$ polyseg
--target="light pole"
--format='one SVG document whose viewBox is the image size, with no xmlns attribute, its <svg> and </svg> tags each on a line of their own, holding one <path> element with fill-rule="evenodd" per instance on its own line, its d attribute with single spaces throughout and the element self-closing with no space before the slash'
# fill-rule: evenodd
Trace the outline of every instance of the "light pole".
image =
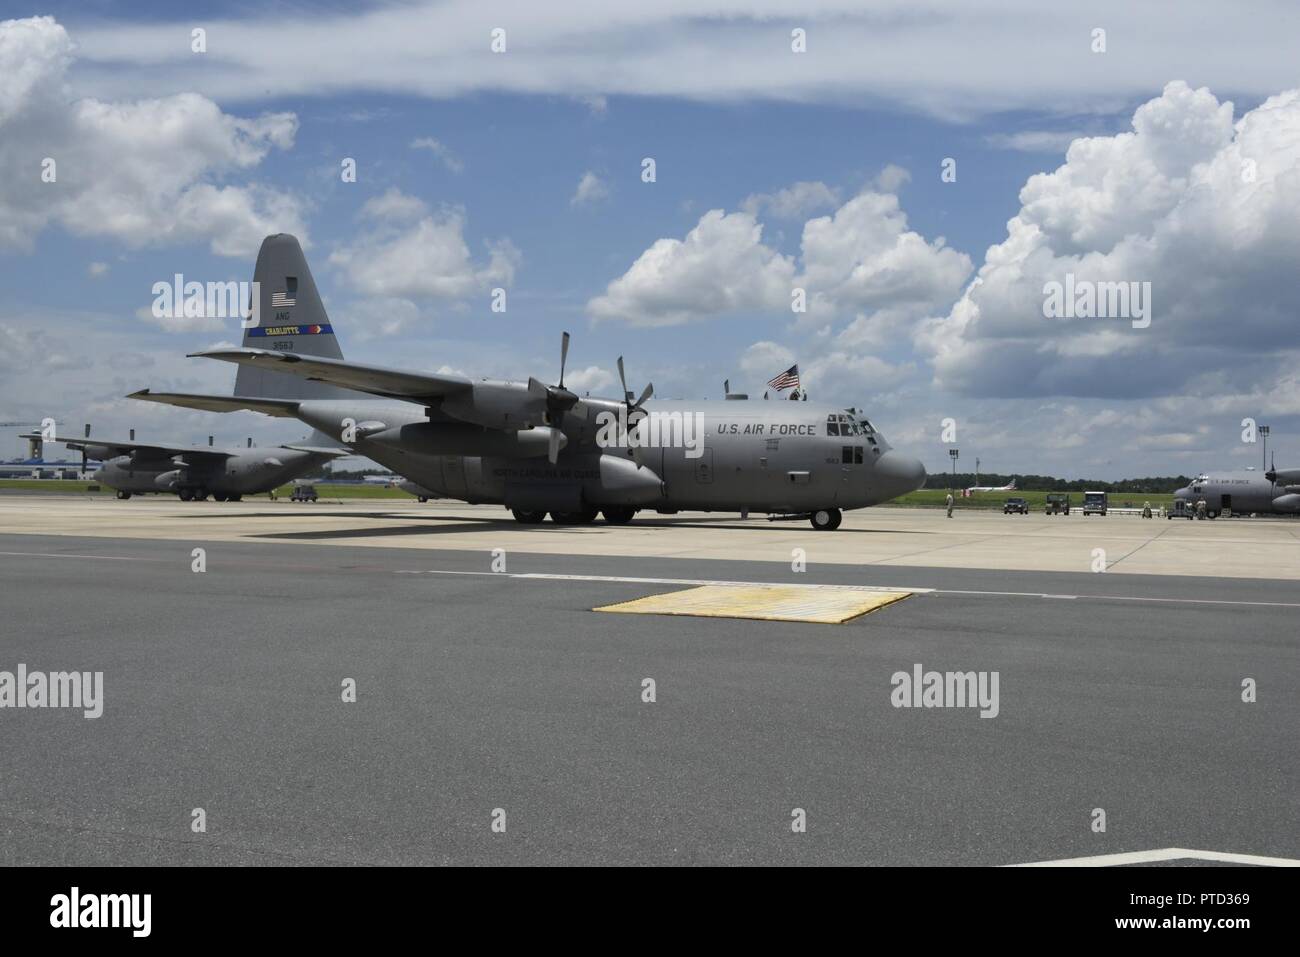
<svg viewBox="0 0 1300 957">
<path fill-rule="evenodd" d="M 1263 468 L 1267 470 L 1267 438 L 1270 433 L 1270 427 L 1266 425 L 1260 425 L 1257 430 L 1263 441 Z"/>
<path fill-rule="evenodd" d="M 956 469 L 959 456 L 959 451 L 956 447 L 949 449 L 949 454 L 952 462 L 953 474 L 951 490 L 955 492 L 955 483 Z"/>
</svg>

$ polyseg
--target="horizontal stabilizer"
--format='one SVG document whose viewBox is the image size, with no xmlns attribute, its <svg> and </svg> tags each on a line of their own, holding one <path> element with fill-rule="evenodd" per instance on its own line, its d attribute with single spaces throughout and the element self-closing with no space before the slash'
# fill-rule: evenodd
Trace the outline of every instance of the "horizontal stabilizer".
<svg viewBox="0 0 1300 957">
<path fill-rule="evenodd" d="M 129 395 L 128 398 L 206 411 L 227 412 L 246 410 L 277 417 L 294 418 L 299 405 L 299 401 L 279 399 L 238 396 L 219 396 L 199 394 L 154 392 L 149 389 L 143 389 Z"/>
<path fill-rule="evenodd" d="M 415 373 L 340 360 L 304 356 L 267 350 L 245 348 L 216 350 L 190 354 L 191 357 L 211 358 L 247 366 L 265 367 L 310 380 L 328 383 L 349 389 L 387 398 L 426 402 L 472 389 L 472 380 L 460 375 Z"/>
<path fill-rule="evenodd" d="M 302 444 L 286 443 L 280 447 L 292 450 L 305 452 L 322 456 L 337 457 L 344 457 L 355 454 L 346 448 L 331 447 L 333 448 L 311 446 Z"/>
</svg>

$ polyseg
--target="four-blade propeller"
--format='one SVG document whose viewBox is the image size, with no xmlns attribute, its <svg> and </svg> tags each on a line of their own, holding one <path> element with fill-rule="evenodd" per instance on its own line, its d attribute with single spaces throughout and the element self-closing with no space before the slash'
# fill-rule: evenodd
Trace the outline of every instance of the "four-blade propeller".
<svg viewBox="0 0 1300 957">
<path fill-rule="evenodd" d="M 562 426 L 565 414 L 573 410 L 581 399 L 563 384 L 571 336 L 568 332 L 562 332 L 560 374 L 557 385 L 548 385 L 533 377 L 528 380 L 528 393 L 541 408 L 543 420 L 551 430 L 548 446 L 548 459 L 551 464 L 556 464 L 563 436 Z M 632 400 L 627 385 L 623 356 L 619 356 L 616 363 L 623 390 L 623 396 L 629 415 L 642 411 L 642 406 L 654 393 L 653 383 L 648 383 L 637 400 Z"/>
<path fill-rule="evenodd" d="M 625 374 L 623 357 L 619 356 L 617 360 L 617 366 L 622 387 L 624 400 L 627 404 L 629 413 L 639 410 L 643 404 L 653 395 L 653 383 L 648 383 L 640 397 L 633 403 L 630 398 L 631 393 L 628 389 Z"/>
<path fill-rule="evenodd" d="M 560 376 L 557 385 L 549 386 L 530 376 L 528 383 L 528 391 L 536 399 L 542 403 L 544 421 L 551 429 L 548 448 L 548 459 L 552 465 L 556 463 L 560 447 L 562 433 L 561 428 L 564 415 L 578 403 L 579 397 L 564 386 L 564 375 L 571 334 L 563 331 L 562 338 Z"/>
</svg>

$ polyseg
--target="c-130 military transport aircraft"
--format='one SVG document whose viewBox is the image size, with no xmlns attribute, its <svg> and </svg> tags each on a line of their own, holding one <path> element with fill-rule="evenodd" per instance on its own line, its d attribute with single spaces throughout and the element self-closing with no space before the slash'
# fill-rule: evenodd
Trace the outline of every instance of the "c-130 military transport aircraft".
<svg viewBox="0 0 1300 957">
<path fill-rule="evenodd" d="M 83 452 L 83 470 L 87 456 L 103 462 L 92 478 L 116 491 L 118 499 L 128 499 L 134 494 L 175 494 L 183 501 L 204 501 L 210 493 L 217 502 L 239 502 L 243 495 L 267 492 L 310 471 L 335 458 L 351 454 L 343 449 L 288 444 L 266 448 L 244 448 L 219 448 L 155 442 L 136 442 L 133 429 L 129 441 L 89 438 L 89 424 L 84 438 L 53 438 L 49 440 Z M 39 441 L 45 438 L 41 433 L 29 433 L 22 437 Z"/>
<path fill-rule="evenodd" d="M 260 324 L 246 330 L 242 347 L 193 354 L 239 364 L 233 397 L 140 391 L 130 397 L 208 411 L 250 411 L 297 419 L 440 496 L 469 502 L 505 504 L 519 522 L 589 523 L 601 512 L 608 523 L 627 524 L 638 510 L 763 513 L 809 520 L 819 531 L 838 528 L 842 511 L 875 505 L 920 488 L 927 477 L 922 462 L 893 450 L 868 419 L 844 409 L 808 402 L 738 400 L 658 402 L 646 408 L 652 384 L 633 402 L 618 359 L 625 399 L 579 397 L 562 384 L 569 337 L 563 336 L 557 385 L 413 372 L 344 361 L 297 238 L 279 233 L 263 240 L 253 276 L 260 294 Z"/>
</svg>

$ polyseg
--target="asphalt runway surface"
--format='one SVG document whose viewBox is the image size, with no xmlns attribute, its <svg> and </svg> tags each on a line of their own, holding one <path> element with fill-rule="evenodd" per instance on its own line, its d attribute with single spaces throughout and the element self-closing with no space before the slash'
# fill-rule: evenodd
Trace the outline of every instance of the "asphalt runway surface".
<svg viewBox="0 0 1300 957">
<path fill-rule="evenodd" d="M 1293 581 L 811 563 L 803 574 L 782 563 L 508 552 L 505 575 L 493 572 L 488 551 L 320 544 L 0 534 L 0 669 L 103 671 L 105 708 L 97 720 L 69 710 L 0 709 L 0 864 L 651 864 L 1007 864 L 1172 847 L 1300 859 L 1300 592 Z M 716 580 L 934 588 L 842 625 L 593 613 L 591 608 Z M 986 720 L 973 708 L 894 708 L 891 675 L 927 669 L 998 672 L 999 714 Z M 192 547 L 206 549 L 206 572 L 192 572 Z M 1258 701 L 1241 701 L 1245 678 L 1258 682 Z M 794 808 L 806 811 L 807 833 L 791 831 Z M 193 809 L 205 810 L 206 833 L 191 830 Z M 356 681 L 356 703 L 341 700 L 344 680 Z M 656 701 L 642 702 L 643 679 L 655 680 Z M 505 811 L 505 833 L 491 830 L 495 809 Z M 1097 807 L 1107 816 L 1104 834 L 1092 830 Z"/>
</svg>

